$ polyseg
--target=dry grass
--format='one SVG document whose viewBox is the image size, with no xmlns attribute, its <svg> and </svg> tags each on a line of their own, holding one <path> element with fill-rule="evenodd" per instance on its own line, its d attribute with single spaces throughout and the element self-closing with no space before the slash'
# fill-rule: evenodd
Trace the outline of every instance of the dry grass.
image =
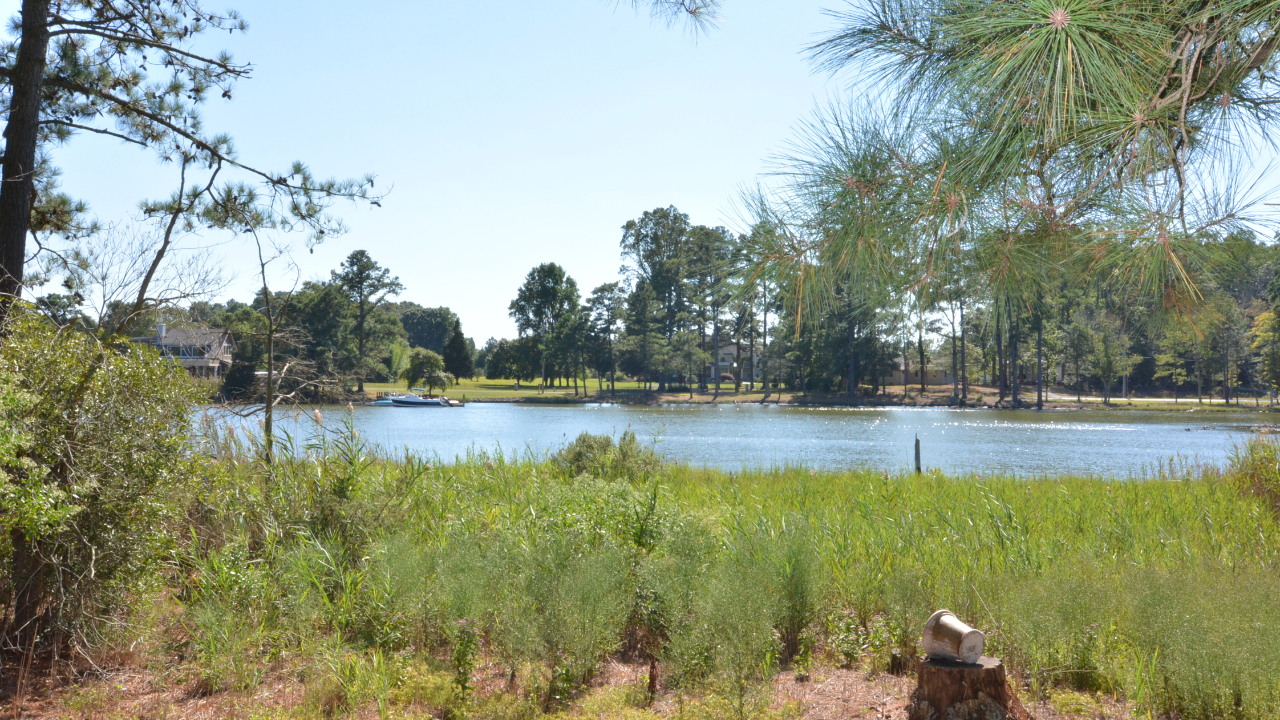
<svg viewBox="0 0 1280 720">
<path fill-rule="evenodd" d="M 308 703 L 308 685 L 295 679 L 296 673 L 276 672 L 252 693 L 223 692 L 203 696 L 190 685 L 168 686 L 159 677 L 128 667 L 82 684 L 46 687 L 27 695 L 18 714 L 11 697 L 0 704 L 0 717 L 27 720 L 160 720 L 174 718 L 201 720 L 323 717 L 325 713 Z M 862 670 L 825 666 L 816 668 L 807 680 L 798 680 L 792 672 L 782 672 L 774 678 L 771 712 L 801 720 L 844 720 L 852 718 L 905 720 L 908 698 L 916 683 L 913 675 L 870 674 Z M 619 690 L 644 686 L 648 665 L 614 660 L 605 664 L 588 689 L 560 714 L 572 718 L 591 716 L 611 720 Z M 1128 708 L 1110 696 L 1061 692 L 1045 702 L 1027 706 L 1039 720 L 1130 720 Z M 687 716 L 704 699 L 682 696 L 665 689 L 650 708 L 626 707 L 626 715 L 660 718 Z M 507 692 L 505 674 L 495 665 L 484 665 L 475 672 L 478 702 Z M 423 706 L 403 705 L 388 708 L 389 717 L 437 717 L 441 714 Z M 369 702 L 341 715 L 350 718 L 380 718 L 377 704 Z"/>
</svg>

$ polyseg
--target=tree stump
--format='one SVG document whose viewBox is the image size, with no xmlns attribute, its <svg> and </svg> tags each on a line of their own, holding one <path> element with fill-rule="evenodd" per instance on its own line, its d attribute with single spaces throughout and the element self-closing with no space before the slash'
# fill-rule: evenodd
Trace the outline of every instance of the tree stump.
<svg viewBox="0 0 1280 720">
<path fill-rule="evenodd" d="M 1009 687 L 1003 664 L 999 659 L 983 656 L 974 664 L 943 660 L 927 659 L 919 665 L 917 690 L 912 694 L 908 712 L 908 720 L 1032 720 L 1032 716 L 1023 707 Z"/>
</svg>

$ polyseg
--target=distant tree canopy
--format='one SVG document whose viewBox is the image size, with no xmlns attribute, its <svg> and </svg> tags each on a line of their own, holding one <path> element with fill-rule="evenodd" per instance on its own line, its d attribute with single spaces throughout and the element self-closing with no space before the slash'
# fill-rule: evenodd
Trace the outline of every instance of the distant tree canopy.
<svg viewBox="0 0 1280 720">
<path fill-rule="evenodd" d="M 692 369 L 715 337 L 730 303 L 722 284 L 732 236 L 726 229 L 692 225 L 688 216 L 672 206 L 648 211 L 622 227 L 621 248 L 628 282 L 607 283 L 596 288 L 584 305 L 576 282 L 556 263 L 541 264 L 529 272 L 509 308 L 522 342 L 494 341 L 485 358 L 485 376 L 529 379 L 529 364 L 537 365 L 536 375 L 554 384 L 559 377 L 575 383 L 590 370 L 602 375 L 620 371 L 664 385 L 671 374 L 701 382 L 701 368 Z M 681 350 L 674 355 L 666 353 L 674 339 L 683 332 L 697 339 L 694 348 L 684 336 L 676 343 Z"/>
<path fill-rule="evenodd" d="M 761 383 L 805 392 L 882 393 L 910 378 L 912 392 L 946 378 L 958 402 L 968 398 L 971 383 L 994 388 L 995 400 L 1024 404 L 1035 398 L 1041 382 L 1109 398 L 1136 389 L 1202 396 L 1211 391 L 1231 397 L 1275 390 L 1273 360 L 1280 355 L 1272 308 L 1280 307 L 1280 245 L 1239 229 L 1203 239 L 1214 255 L 1199 278 L 1209 307 L 1199 316 L 1199 326 L 1161 321 L 1159 309 L 1091 276 L 1091 267 L 1065 263 L 1036 284 L 1037 297 L 1025 299 L 1008 285 L 992 284 L 952 269 L 938 285 L 896 288 L 851 279 L 815 297 L 760 270 L 752 255 L 777 228 L 763 223 L 744 235 L 694 224 L 673 206 L 652 210 L 623 226 L 624 281 L 598 286 L 584 303 L 577 296 L 577 283 L 553 262 L 532 268 L 509 308 L 522 336 L 515 340 L 489 340 L 484 351 L 486 377 L 573 383 L 594 373 L 602 382 L 619 374 L 657 386 Z M 818 283 L 833 279 L 815 273 L 803 277 Z"/>
<path fill-rule="evenodd" d="M 556 374 L 554 364 L 548 376 L 547 357 L 558 358 L 553 342 L 553 336 L 558 327 L 567 322 L 572 322 L 572 318 L 579 310 L 579 295 L 576 281 L 569 277 L 562 267 L 554 263 L 545 263 L 534 268 L 528 273 L 515 298 L 509 305 L 509 315 L 513 319 L 522 338 L 530 338 L 538 349 L 539 376 L 545 384 L 548 377 L 564 377 Z"/>
<path fill-rule="evenodd" d="M 400 382 L 405 365 L 411 362 L 408 349 L 428 351 L 450 359 L 451 364 L 438 369 L 455 377 L 473 377 L 476 352 L 473 339 L 463 336 L 461 321 L 448 307 L 426 308 L 412 302 L 388 302 L 392 293 L 401 291 L 401 284 L 364 251 L 354 251 L 326 282 L 310 281 L 291 292 L 273 294 L 283 321 L 277 340 L 277 361 L 297 371 L 283 381 L 282 392 L 296 391 L 315 400 L 341 394 L 350 383 L 359 388 L 363 381 Z M 147 322 L 167 322 L 171 328 L 189 325 L 230 329 L 236 342 L 232 368 L 225 377 L 222 389 L 224 397 L 240 400 L 254 400 L 261 389 L 255 373 L 266 367 L 266 338 L 265 298 L 260 291 L 250 304 L 231 299 L 225 303 L 195 302 L 183 312 L 172 311 L 145 316 Z M 446 323 L 438 350 L 422 346 L 423 329 L 433 330 L 439 320 Z M 405 327 L 419 331 L 416 336 Z"/>
<path fill-rule="evenodd" d="M 444 360 L 438 353 L 422 348 L 413 348 L 410 354 L 409 361 L 404 371 L 403 376 L 409 388 L 424 382 L 428 377 L 444 372 Z"/>
<path fill-rule="evenodd" d="M 397 324 L 389 313 L 380 312 L 389 298 L 400 293 L 404 289 L 398 278 L 392 277 L 388 269 L 380 266 L 363 250 L 355 250 L 344 262 L 340 268 L 331 272 L 332 284 L 344 291 L 353 313 L 352 334 L 356 347 L 357 376 L 358 390 L 362 392 L 366 368 L 370 371 L 376 370 L 368 364 L 369 342 L 376 338 L 381 339 L 389 332 L 396 332 Z M 398 328 L 402 334 L 404 328 Z"/>
<path fill-rule="evenodd" d="M 455 317 L 442 353 L 444 364 L 444 370 L 456 378 L 470 378 L 474 376 L 475 347 L 463 334 L 460 321 Z"/>
<path fill-rule="evenodd" d="M 459 319 L 448 307 L 425 308 L 415 303 L 403 302 L 389 308 L 397 314 L 406 332 L 408 341 L 411 346 L 424 348 L 443 355 L 445 344 L 452 331 L 453 326 Z"/>
<path fill-rule="evenodd" d="M 531 382 L 540 376 L 541 368 L 541 350 L 535 338 L 531 336 L 512 340 L 505 339 L 496 341 L 487 356 L 485 366 L 486 377 L 498 379 L 503 378 Z"/>
</svg>

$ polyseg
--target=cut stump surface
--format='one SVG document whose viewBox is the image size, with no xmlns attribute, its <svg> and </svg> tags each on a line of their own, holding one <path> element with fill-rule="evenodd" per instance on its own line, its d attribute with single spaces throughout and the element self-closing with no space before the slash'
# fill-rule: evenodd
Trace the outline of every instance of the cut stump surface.
<svg viewBox="0 0 1280 720">
<path fill-rule="evenodd" d="M 919 684 L 912 696 L 908 712 L 909 720 L 1032 720 L 1031 716 L 1024 708 L 1010 689 L 1002 662 L 998 659 L 984 656 L 975 664 L 929 659 L 920 664 L 918 674 Z"/>
</svg>

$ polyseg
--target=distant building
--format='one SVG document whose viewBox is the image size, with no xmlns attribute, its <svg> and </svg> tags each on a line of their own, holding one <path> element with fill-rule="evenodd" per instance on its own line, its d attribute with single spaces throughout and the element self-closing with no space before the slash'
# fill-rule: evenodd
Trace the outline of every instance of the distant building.
<svg viewBox="0 0 1280 720">
<path fill-rule="evenodd" d="M 926 369 L 924 380 L 924 386 L 948 386 L 953 384 L 954 377 L 949 370 L 941 369 Z M 898 358 L 896 370 L 882 377 L 880 384 L 884 387 L 903 384 L 903 361 Z M 918 387 L 921 383 L 919 368 L 911 367 L 906 371 L 907 385 Z"/>
<path fill-rule="evenodd" d="M 759 353 L 755 353 L 755 362 L 752 361 L 752 353 L 750 348 L 743 348 L 739 358 L 737 344 L 727 344 L 718 349 L 720 375 L 738 376 L 737 363 L 741 363 L 743 374 L 741 379 L 745 382 L 760 382 L 763 378 L 764 369 L 761 365 Z M 706 365 L 705 376 L 709 382 L 715 383 L 715 367 L 714 360 Z"/>
<path fill-rule="evenodd" d="M 134 342 L 156 347 L 162 356 L 170 358 L 178 362 L 194 377 L 221 378 L 230 367 L 235 344 L 229 331 L 217 329 L 169 329 L 163 324 L 158 324 L 155 336 L 133 338 Z"/>
</svg>

